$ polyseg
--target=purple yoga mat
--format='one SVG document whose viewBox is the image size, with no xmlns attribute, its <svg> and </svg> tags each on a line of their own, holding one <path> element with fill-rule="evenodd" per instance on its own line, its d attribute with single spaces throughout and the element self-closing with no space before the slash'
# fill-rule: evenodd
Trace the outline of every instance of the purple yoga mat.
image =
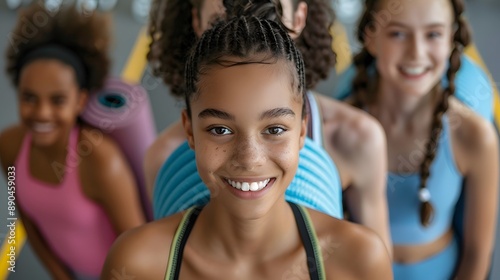
<svg viewBox="0 0 500 280">
<path fill-rule="evenodd" d="M 147 193 L 145 185 L 145 178 L 143 168 L 143 162 L 146 151 L 156 138 L 156 133 L 155 126 L 148 94 L 142 86 L 129 84 L 117 78 L 109 78 L 103 88 L 97 92 L 90 95 L 88 104 L 81 117 L 85 122 L 100 129 L 115 140 L 125 155 L 135 175 L 139 189 L 142 205 L 148 220 L 152 220 L 152 208 Z"/>
</svg>

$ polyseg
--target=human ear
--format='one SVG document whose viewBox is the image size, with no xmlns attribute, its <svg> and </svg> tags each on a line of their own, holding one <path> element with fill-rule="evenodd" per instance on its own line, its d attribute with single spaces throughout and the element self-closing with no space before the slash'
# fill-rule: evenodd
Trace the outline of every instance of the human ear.
<svg viewBox="0 0 500 280">
<path fill-rule="evenodd" d="M 363 44 L 366 49 L 371 56 L 375 57 L 377 56 L 376 39 L 378 35 L 379 30 L 377 30 L 377 27 L 373 26 L 366 26 L 363 35 L 364 42 Z"/>
<path fill-rule="evenodd" d="M 307 125 L 309 116 L 306 114 L 304 118 L 301 121 L 300 139 L 299 141 L 300 145 L 301 150 L 302 149 L 305 143 L 305 139 L 307 136 Z"/>
<path fill-rule="evenodd" d="M 192 122 L 190 118 L 186 109 L 184 109 L 181 114 L 182 122 L 187 138 L 188 143 L 191 149 L 195 149 L 194 139 L 192 126 Z"/>
<path fill-rule="evenodd" d="M 194 8 L 191 9 L 192 21 L 192 27 L 194 31 L 198 38 L 200 38 L 203 33 L 201 29 L 201 24 L 200 26 L 201 20 L 199 17 L 199 13 L 198 9 Z"/>
<path fill-rule="evenodd" d="M 80 114 L 82 113 L 87 105 L 89 98 L 89 93 L 87 90 L 81 89 L 78 94 L 77 107 L 77 113 Z"/>
<path fill-rule="evenodd" d="M 306 2 L 305 1 L 301 1 L 298 5 L 298 6 L 293 16 L 293 25 L 292 29 L 293 33 L 291 37 L 294 39 L 298 38 L 303 30 L 305 28 L 308 14 L 308 6 Z"/>
</svg>

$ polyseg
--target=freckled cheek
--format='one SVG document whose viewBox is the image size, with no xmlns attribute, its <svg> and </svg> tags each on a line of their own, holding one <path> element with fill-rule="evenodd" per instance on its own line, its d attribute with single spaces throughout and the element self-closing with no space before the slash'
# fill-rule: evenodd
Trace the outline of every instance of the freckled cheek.
<svg viewBox="0 0 500 280">
<path fill-rule="evenodd" d="M 270 149 L 269 158 L 280 166 L 280 168 L 287 172 L 294 172 L 298 165 L 299 155 L 300 154 L 296 152 L 298 148 L 292 145 L 288 145 L 281 147 L 275 147 L 274 149 Z"/>
<path fill-rule="evenodd" d="M 211 173 L 215 172 L 222 167 L 229 161 L 229 157 L 228 148 L 224 146 L 214 145 L 205 145 L 201 142 L 196 144 L 196 154 L 198 165 L 203 167 L 203 171 L 211 174 Z"/>
</svg>

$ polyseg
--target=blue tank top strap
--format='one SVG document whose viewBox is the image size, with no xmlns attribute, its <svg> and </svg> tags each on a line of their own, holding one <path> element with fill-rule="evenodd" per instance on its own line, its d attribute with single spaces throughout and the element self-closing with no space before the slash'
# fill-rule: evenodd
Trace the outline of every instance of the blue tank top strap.
<svg viewBox="0 0 500 280">
<path fill-rule="evenodd" d="M 285 194 L 287 200 L 327 214 L 337 218 L 342 218 L 341 186 L 340 177 L 337 168 L 326 151 L 311 140 L 306 138 L 305 144 L 299 155 L 299 166 L 296 174 Z M 153 198 L 154 219 L 159 219 L 176 213 L 195 205 L 204 205 L 210 200 L 210 193 L 202 181 L 197 171 L 194 151 L 189 148 L 186 141 L 169 157 L 159 171 L 155 183 Z"/>
<path fill-rule="evenodd" d="M 323 147 L 323 143 L 322 122 L 322 118 L 320 110 L 316 99 L 312 91 L 308 91 L 306 96 L 307 96 L 309 107 L 309 120 L 311 124 L 309 129 L 312 130 L 308 134 L 315 143 L 321 147 Z"/>
<path fill-rule="evenodd" d="M 448 167 L 451 173 L 456 176 L 460 177 L 464 176 L 460 172 L 456 163 L 456 162 L 451 141 L 452 134 L 451 133 L 450 122 L 449 118 L 447 114 L 445 114 L 442 121 L 443 125 L 442 134 L 440 138 L 439 146 L 442 147 L 441 152 L 443 153 L 443 157 L 446 161 Z"/>
</svg>

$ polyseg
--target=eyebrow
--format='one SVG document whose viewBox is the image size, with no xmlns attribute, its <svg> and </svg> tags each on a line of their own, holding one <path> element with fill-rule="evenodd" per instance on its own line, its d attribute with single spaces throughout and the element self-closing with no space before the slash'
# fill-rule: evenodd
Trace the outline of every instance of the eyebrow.
<svg viewBox="0 0 500 280">
<path fill-rule="evenodd" d="M 403 23 L 395 21 L 393 21 L 389 23 L 388 26 L 397 26 L 405 28 L 411 28 Z M 425 28 L 432 28 L 439 27 L 443 27 L 446 25 L 442 23 L 432 23 L 430 24 L 425 26 Z"/>
<path fill-rule="evenodd" d="M 198 118 L 207 118 L 212 117 L 226 120 L 230 120 L 234 121 L 235 119 L 236 118 L 232 115 L 228 113 L 215 109 L 206 109 L 204 110 L 198 114 Z"/>
<path fill-rule="evenodd" d="M 262 113 L 260 117 L 260 120 L 262 120 L 266 118 L 270 118 L 287 117 L 295 117 L 295 115 L 294 111 L 289 108 L 283 107 L 281 108 L 276 108 L 268 110 Z"/>
<path fill-rule="evenodd" d="M 276 108 L 268 110 L 262 113 L 259 119 L 260 120 L 262 120 L 268 118 L 276 118 L 285 116 L 294 117 L 296 116 L 293 110 L 289 109 L 291 108 L 281 107 L 283 108 Z M 199 118 L 207 118 L 212 117 L 221 119 L 234 121 L 235 120 L 234 116 L 226 112 L 216 109 L 206 109 L 201 112 L 198 115 Z"/>
</svg>

